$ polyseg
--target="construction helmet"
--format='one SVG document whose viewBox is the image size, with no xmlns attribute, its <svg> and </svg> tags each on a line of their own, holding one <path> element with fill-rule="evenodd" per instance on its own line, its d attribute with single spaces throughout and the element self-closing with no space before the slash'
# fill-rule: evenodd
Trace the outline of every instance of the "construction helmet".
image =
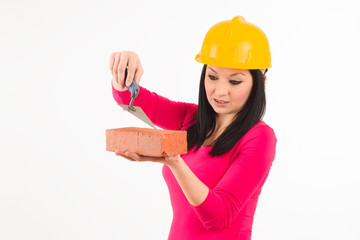
<svg viewBox="0 0 360 240">
<path fill-rule="evenodd" d="M 205 64 L 222 67 L 240 69 L 266 69 L 271 67 L 271 58 L 269 44 L 268 40 L 264 32 L 260 28 L 253 24 L 248 22 L 241 16 L 236 16 L 231 21 L 227 20 L 219 22 L 211 27 L 206 34 L 200 53 L 196 55 L 195 60 L 198 62 Z"/>
</svg>

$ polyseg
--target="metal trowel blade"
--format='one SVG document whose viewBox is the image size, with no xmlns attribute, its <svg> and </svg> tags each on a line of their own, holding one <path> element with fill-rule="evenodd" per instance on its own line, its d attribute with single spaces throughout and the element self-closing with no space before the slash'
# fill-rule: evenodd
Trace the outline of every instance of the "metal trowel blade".
<svg viewBox="0 0 360 240">
<path fill-rule="evenodd" d="M 155 126 L 144 112 L 141 108 L 136 106 L 132 106 L 133 109 L 129 108 L 129 106 L 127 105 L 121 104 L 117 104 L 119 105 L 125 110 L 129 112 L 141 120 L 146 123 L 150 126 L 155 129 L 158 129 Z"/>
</svg>

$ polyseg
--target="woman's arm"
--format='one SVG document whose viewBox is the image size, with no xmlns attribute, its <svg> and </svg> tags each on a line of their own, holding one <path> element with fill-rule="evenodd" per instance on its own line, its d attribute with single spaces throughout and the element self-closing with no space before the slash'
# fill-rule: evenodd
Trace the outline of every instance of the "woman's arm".
<svg viewBox="0 0 360 240">
<path fill-rule="evenodd" d="M 171 101 L 168 99 L 160 96 L 155 93 L 151 92 L 144 88 L 140 87 L 140 93 L 135 99 L 134 106 L 140 106 L 145 113 L 154 124 L 164 129 L 177 130 L 185 130 L 184 126 L 194 121 L 197 110 L 197 105 L 195 104 Z M 128 105 L 130 102 L 130 93 L 125 86 L 125 82 L 126 80 L 126 86 L 130 86 L 134 78 L 137 83 L 140 86 L 140 79 L 144 71 L 139 56 L 135 52 L 129 51 L 122 51 L 120 52 L 113 52 L 110 57 L 110 70 L 112 74 L 112 91 L 115 101 L 119 104 L 124 104 Z M 127 72 L 127 77 L 125 78 L 125 72 Z"/>
<path fill-rule="evenodd" d="M 242 209 L 253 195 L 265 181 L 270 169 L 275 156 L 276 137 L 272 129 L 267 126 L 259 126 L 251 133 L 246 138 L 241 149 L 240 155 L 235 159 L 217 185 L 211 190 L 199 180 L 183 160 L 173 161 L 168 165 L 178 182 L 187 199 L 200 220 L 208 230 L 219 230 L 231 223 L 231 222 Z"/>
<path fill-rule="evenodd" d="M 141 108 L 153 123 L 157 126 L 164 129 L 175 130 L 183 130 L 184 125 L 194 121 L 196 117 L 197 111 L 197 104 L 172 101 L 155 93 L 150 91 L 143 87 L 139 86 L 140 87 L 140 91 L 133 104 L 135 106 L 140 106 Z M 131 98 L 129 91 L 118 91 L 112 85 L 112 91 L 114 99 L 118 104 L 124 104 L 129 105 Z"/>
<path fill-rule="evenodd" d="M 194 206 L 197 206 L 204 202 L 209 192 L 209 188 L 205 184 L 201 182 L 198 178 L 187 165 L 181 157 L 172 157 L 173 159 L 166 164 L 171 170 L 178 182 L 189 203 Z"/>
</svg>

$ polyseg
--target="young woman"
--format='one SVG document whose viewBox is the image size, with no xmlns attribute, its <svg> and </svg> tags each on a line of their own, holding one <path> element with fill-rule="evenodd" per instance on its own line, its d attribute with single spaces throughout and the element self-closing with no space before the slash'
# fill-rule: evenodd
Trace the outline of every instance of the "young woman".
<svg viewBox="0 0 360 240">
<path fill-rule="evenodd" d="M 277 139 L 272 128 L 262 121 L 266 104 L 264 83 L 266 79 L 265 72 L 271 67 L 269 46 L 267 38 L 263 31 L 255 25 L 248 22 L 240 15 L 230 20 L 217 23 L 207 33 L 200 52 L 196 57 L 197 62 L 204 63 L 200 80 L 199 97 L 198 105 L 189 103 L 172 101 L 142 87 L 134 105 L 142 108 L 154 124 L 164 129 L 177 130 L 186 130 L 188 134 L 188 154 L 161 158 L 141 156 L 128 152 L 116 152 L 116 154 L 133 161 L 151 161 L 163 164 L 162 173 L 168 187 L 173 211 L 173 218 L 168 239 L 194 239 L 198 240 L 207 239 L 251 239 L 252 225 L 259 194 L 268 175 L 274 159 Z M 138 84 L 143 73 L 143 69 L 137 54 L 129 51 L 112 53 L 110 63 L 110 68 L 113 75 L 112 83 L 113 97 L 118 104 L 126 104 L 130 103 L 130 92 L 126 90 L 125 83 L 128 87 L 134 77 Z M 128 78 L 124 79 L 124 68 L 128 68 Z"/>
</svg>

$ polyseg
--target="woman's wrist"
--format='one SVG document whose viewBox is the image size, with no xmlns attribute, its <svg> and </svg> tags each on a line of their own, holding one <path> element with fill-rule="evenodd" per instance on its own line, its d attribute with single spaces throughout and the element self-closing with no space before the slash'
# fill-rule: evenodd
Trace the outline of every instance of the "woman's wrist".
<svg viewBox="0 0 360 240">
<path fill-rule="evenodd" d="M 122 92 L 127 90 L 127 88 L 122 86 L 115 81 L 113 77 L 112 81 L 112 85 L 114 88 L 115 89 L 118 91 Z"/>
<path fill-rule="evenodd" d="M 180 164 L 185 161 L 179 156 L 181 155 L 176 155 L 178 156 L 165 157 L 166 162 L 164 163 L 170 168 L 175 168 L 180 165 Z"/>
</svg>

